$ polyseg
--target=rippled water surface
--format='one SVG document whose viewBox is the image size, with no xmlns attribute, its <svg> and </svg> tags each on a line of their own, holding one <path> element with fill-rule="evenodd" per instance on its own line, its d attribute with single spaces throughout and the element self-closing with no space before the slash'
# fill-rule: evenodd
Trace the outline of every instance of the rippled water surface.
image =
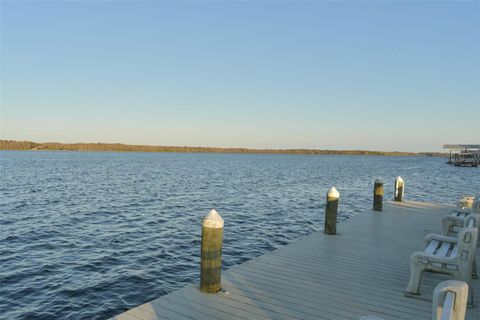
<svg viewBox="0 0 480 320">
<path fill-rule="evenodd" d="M 201 219 L 213 207 L 225 218 L 224 241 L 224 268 L 240 263 L 273 249 L 301 236 L 322 229 L 325 191 L 334 184 L 341 194 L 340 213 L 342 220 L 371 207 L 373 182 L 377 176 L 385 181 L 386 198 L 392 198 L 394 177 L 401 175 L 406 182 L 406 199 L 453 203 L 460 195 L 477 193 L 480 189 L 480 169 L 448 166 L 443 158 L 349 156 L 139 153 L 24 152 L 0 152 L 1 175 L 0 188 L 1 213 L 0 256 L 0 317 L 7 319 L 103 319 L 198 280 Z"/>
</svg>

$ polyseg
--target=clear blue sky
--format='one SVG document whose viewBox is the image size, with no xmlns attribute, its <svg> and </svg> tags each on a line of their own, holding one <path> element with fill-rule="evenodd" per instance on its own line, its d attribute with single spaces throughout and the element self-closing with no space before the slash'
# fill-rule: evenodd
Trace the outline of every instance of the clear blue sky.
<svg viewBox="0 0 480 320">
<path fill-rule="evenodd" d="M 480 2 L 155 2 L 17 2 L 1 1 L 1 138 L 6 139 L 71 142 L 118 142 L 134 144 L 249 147 L 260 148 L 352 148 L 388 150 L 437 151 L 443 143 L 480 143 Z"/>
</svg>

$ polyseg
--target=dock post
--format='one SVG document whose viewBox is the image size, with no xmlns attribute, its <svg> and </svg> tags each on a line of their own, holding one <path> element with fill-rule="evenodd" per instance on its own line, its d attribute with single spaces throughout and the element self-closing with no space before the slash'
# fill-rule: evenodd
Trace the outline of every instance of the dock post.
<svg viewBox="0 0 480 320">
<path fill-rule="evenodd" d="M 374 185 L 373 210 L 376 211 L 382 211 L 383 209 L 383 200 L 384 190 L 383 183 L 380 179 L 376 179 Z"/>
<path fill-rule="evenodd" d="M 201 256 L 201 266 L 200 291 L 207 293 L 215 293 L 220 292 L 222 259 L 221 255 L 222 251 L 222 241 L 224 221 L 223 220 L 216 210 L 212 209 L 208 215 L 203 219 L 202 224 Z"/>
<path fill-rule="evenodd" d="M 327 200 L 325 214 L 325 222 L 324 233 L 330 235 L 335 235 L 336 233 L 337 214 L 338 210 L 338 203 L 340 195 L 334 186 L 327 193 Z"/>
<path fill-rule="evenodd" d="M 395 180 L 395 185 L 394 200 L 399 202 L 403 201 L 404 193 L 404 181 L 399 175 Z"/>
</svg>

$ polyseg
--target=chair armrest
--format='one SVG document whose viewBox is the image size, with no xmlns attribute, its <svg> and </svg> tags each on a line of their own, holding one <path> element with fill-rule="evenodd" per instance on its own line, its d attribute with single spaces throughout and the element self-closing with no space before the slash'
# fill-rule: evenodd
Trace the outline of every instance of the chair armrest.
<svg viewBox="0 0 480 320">
<path fill-rule="evenodd" d="M 426 236 L 424 240 L 425 240 L 425 244 L 428 245 L 432 240 L 443 241 L 441 242 L 457 243 L 457 238 L 455 237 L 450 237 L 443 235 L 435 234 L 431 233 Z"/>
<path fill-rule="evenodd" d="M 450 231 L 451 227 L 454 226 L 463 227 L 464 225 L 465 219 L 464 217 L 448 216 L 444 216 L 442 219 L 443 233 L 446 237 Z"/>
<path fill-rule="evenodd" d="M 466 215 L 471 214 L 472 212 L 471 208 L 467 208 L 461 209 L 457 208 L 449 211 L 449 215 L 453 216 L 457 216 L 457 214 L 462 213 Z"/>
<path fill-rule="evenodd" d="M 431 263 L 450 264 L 455 264 L 458 260 L 456 256 L 454 257 L 439 257 L 432 254 L 429 254 L 422 251 L 416 251 L 418 252 L 414 252 L 411 256 L 411 261 L 416 263 L 419 264 L 426 264 L 425 261 L 427 261 Z"/>
</svg>

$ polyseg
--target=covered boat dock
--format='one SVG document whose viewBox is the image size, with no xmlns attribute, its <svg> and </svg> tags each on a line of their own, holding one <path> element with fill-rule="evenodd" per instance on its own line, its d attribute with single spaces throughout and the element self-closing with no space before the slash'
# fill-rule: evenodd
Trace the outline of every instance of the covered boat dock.
<svg viewBox="0 0 480 320">
<path fill-rule="evenodd" d="M 450 150 L 449 159 L 448 164 L 452 164 L 456 166 L 463 166 L 478 167 L 480 164 L 480 144 L 446 144 L 442 147 Z"/>
</svg>

